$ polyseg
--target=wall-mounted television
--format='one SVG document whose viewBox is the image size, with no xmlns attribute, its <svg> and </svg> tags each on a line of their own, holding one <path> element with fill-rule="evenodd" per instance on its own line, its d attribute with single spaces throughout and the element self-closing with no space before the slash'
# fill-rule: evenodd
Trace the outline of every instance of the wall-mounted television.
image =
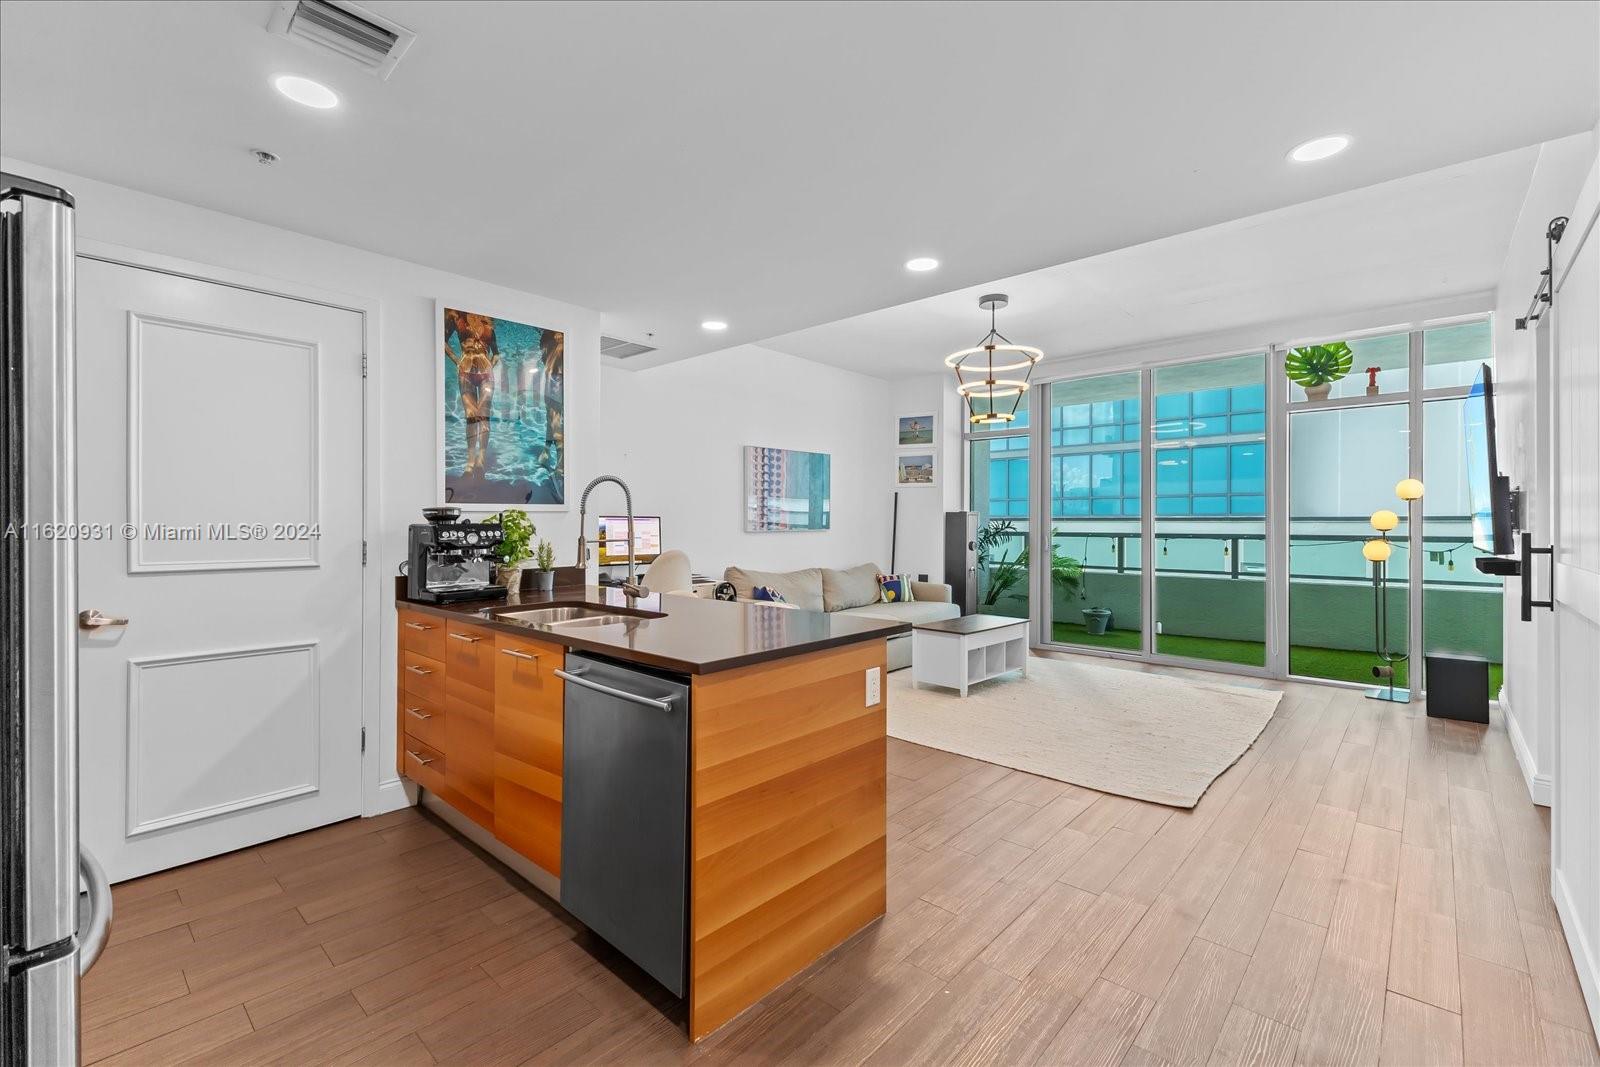
<svg viewBox="0 0 1600 1067">
<path fill-rule="evenodd" d="M 1496 419 L 1492 373 L 1489 364 L 1482 364 L 1462 409 L 1462 428 L 1468 498 L 1474 546 L 1489 555 L 1504 556 L 1513 553 L 1513 520 L 1509 479 L 1500 472 L 1496 441 Z"/>
</svg>

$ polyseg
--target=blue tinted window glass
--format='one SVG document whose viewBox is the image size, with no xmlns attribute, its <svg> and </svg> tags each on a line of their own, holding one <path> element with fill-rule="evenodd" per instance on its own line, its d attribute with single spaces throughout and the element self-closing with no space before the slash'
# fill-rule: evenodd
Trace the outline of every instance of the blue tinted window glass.
<svg viewBox="0 0 1600 1067">
<path fill-rule="evenodd" d="M 1069 499 L 1064 501 L 1058 513 L 1063 516 L 1087 516 L 1089 512 L 1089 499 Z"/>
<path fill-rule="evenodd" d="M 1191 497 L 1185 496 L 1159 498 L 1156 502 L 1156 514 L 1161 515 L 1188 515 Z"/>
<path fill-rule="evenodd" d="M 1105 498 L 1092 500 L 1092 513 L 1098 516 L 1119 514 L 1118 499 Z"/>
<path fill-rule="evenodd" d="M 1226 414 L 1229 408 L 1230 396 L 1230 391 L 1226 389 L 1212 389 L 1198 391 L 1192 394 L 1192 411 L 1195 416 L 1214 416 Z"/>
<path fill-rule="evenodd" d="M 1121 421 L 1119 406 L 1115 401 L 1101 401 L 1092 405 L 1091 420 L 1095 425 L 1107 424 Z"/>
<path fill-rule="evenodd" d="M 1123 494 L 1137 498 L 1140 494 L 1141 476 L 1140 454 L 1136 451 L 1125 451 L 1121 453 L 1122 459 L 1123 481 Z"/>
<path fill-rule="evenodd" d="M 1190 406 L 1190 393 L 1172 393 L 1156 397 L 1155 408 L 1157 421 L 1171 419 L 1187 419 L 1191 413 Z"/>
<path fill-rule="evenodd" d="M 1069 427 L 1082 427 L 1090 425 L 1090 409 L 1088 405 L 1079 404 L 1067 406 L 1060 409 L 1062 413 L 1062 425 Z"/>
<path fill-rule="evenodd" d="M 1191 453 L 1192 461 L 1193 492 L 1200 494 L 1222 494 L 1228 492 L 1228 449 L 1218 446 L 1194 448 Z"/>
<path fill-rule="evenodd" d="M 1265 432 L 1265 415 L 1261 413 L 1250 413 L 1241 415 L 1234 415 L 1231 420 L 1232 432 L 1236 434 Z"/>
<path fill-rule="evenodd" d="M 1231 445 L 1232 463 L 1231 492 L 1247 494 L 1264 494 L 1266 470 L 1266 449 L 1264 444 L 1252 443 Z"/>
<path fill-rule="evenodd" d="M 1140 431 L 1140 427 L 1138 423 L 1126 423 L 1123 428 L 1122 440 L 1130 442 L 1139 441 Z"/>
<path fill-rule="evenodd" d="M 1158 496 L 1168 496 L 1185 495 L 1190 492 L 1190 470 L 1187 456 L 1176 452 L 1168 452 L 1157 459 L 1156 472 L 1156 492 Z"/>
<path fill-rule="evenodd" d="M 1111 453 L 1096 453 L 1091 456 L 1091 477 L 1092 491 L 1094 496 L 1121 495 L 1120 455 Z"/>
<path fill-rule="evenodd" d="M 1063 431 L 1063 445 L 1081 445 L 1090 443 L 1090 431 L 1087 427 L 1078 429 L 1068 429 Z"/>
<path fill-rule="evenodd" d="M 1201 437 L 1226 435 L 1229 431 L 1229 420 L 1226 416 L 1218 415 L 1216 416 L 1198 416 L 1191 420 L 1190 425 L 1191 432 L 1194 436 Z"/>
<path fill-rule="evenodd" d="M 1123 504 L 1122 515 L 1137 516 L 1140 514 L 1140 501 L 1138 497 L 1132 498 L 1124 498 Z"/>
<path fill-rule="evenodd" d="M 1265 411 L 1265 385 L 1255 385 L 1235 387 L 1231 391 L 1232 395 L 1231 400 L 1233 412 Z"/>
<path fill-rule="evenodd" d="M 1219 515 L 1226 514 L 1228 502 L 1226 497 L 1218 496 L 1197 496 L 1192 498 L 1194 515 Z"/>
<path fill-rule="evenodd" d="M 1060 481 L 1061 487 L 1061 494 L 1067 497 L 1078 497 L 1087 496 L 1089 492 L 1089 457 L 1084 455 L 1060 457 L 1061 471 Z"/>
<path fill-rule="evenodd" d="M 1121 430 L 1119 425 L 1113 424 L 1112 425 L 1096 426 L 1091 431 L 1093 443 L 1107 443 L 1120 442 L 1122 438 Z"/>
<path fill-rule="evenodd" d="M 1230 509 L 1233 514 L 1244 515 L 1264 514 L 1265 508 L 1265 501 L 1263 496 L 1235 496 L 1231 498 Z"/>
<path fill-rule="evenodd" d="M 1025 501 L 1028 495 L 1028 463 L 1026 459 L 1016 459 L 1008 462 L 1009 472 L 1009 482 L 1008 495 L 1015 500 Z"/>
</svg>

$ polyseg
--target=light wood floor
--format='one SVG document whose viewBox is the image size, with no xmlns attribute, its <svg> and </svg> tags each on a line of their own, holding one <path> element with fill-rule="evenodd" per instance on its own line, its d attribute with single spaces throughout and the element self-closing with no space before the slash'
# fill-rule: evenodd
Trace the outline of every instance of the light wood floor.
<svg viewBox="0 0 1600 1067">
<path fill-rule="evenodd" d="M 1459 1063 L 1596 1064 L 1600 1058 L 1549 894 L 1546 813 L 1530 804 L 1504 731 L 1426 719 L 1419 708 L 1374 703 L 1351 691 L 1292 684 L 1259 742 L 1188 812 L 1125 800 L 913 745 L 890 742 L 890 914 L 695 1049 L 687 1047 L 676 1006 L 603 944 L 429 817 L 411 810 L 351 821 L 116 887 L 113 942 L 83 986 L 86 1063 L 669 1063 L 679 1061 L 857 1064 Z"/>
</svg>

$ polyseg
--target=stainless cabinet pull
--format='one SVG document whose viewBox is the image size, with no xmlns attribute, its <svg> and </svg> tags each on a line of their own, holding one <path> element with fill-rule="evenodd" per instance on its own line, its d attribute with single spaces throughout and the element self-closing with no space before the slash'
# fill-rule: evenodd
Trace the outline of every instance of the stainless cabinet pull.
<svg viewBox="0 0 1600 1067">
<path fill-rule="evenodd" d="M 431 719 L 433 715 L 421 712 L 418 708 L 405 708 L 407 714 L 411 715 L 421 720 Z"/>
<path fill-rule="evenodd" d="M 420 631 L 427 631 L 435 628 L 434 626 L 408 621 L 404 625 L 408 628 Z"/>
<path fill-rule="evenodd" d="M 430 675 L 434 671 L 413 665 L 407 665 L 405 669 L 412 673 L 425 676 Z"/>
<path fill-rule="evenodd" d="M 466 634 L 452 632 L 448 634 L 449 638 L 473 643 L 481 641 L 479 637 Z"/>
<path fill-rule="evenodd" d="M 424 765 L 430 764 L 434 759 L 424 757 L 415 751 L 407 750 L 407 754 L 420 763 Z"/>
<path fill-rule="evenodd" d="M 500 649 L 501 654 L 524 660 L 536 660 L 539 658 L 536 654 L 532 654 L 513 649 Z"/>
</svg>

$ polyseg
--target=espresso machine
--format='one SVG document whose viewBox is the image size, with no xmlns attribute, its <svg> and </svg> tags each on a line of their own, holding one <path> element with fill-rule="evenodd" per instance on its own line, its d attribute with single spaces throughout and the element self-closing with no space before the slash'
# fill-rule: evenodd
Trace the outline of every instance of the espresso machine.
<svg viewBox="0 0 1600 1067">
<path fill-rule="evenodd" d="M 497 550 L 503 539 L 503 531 L 499 523 L 480 523 L 461 521 L 459 507 L 432 507 L 422 509 L 427 523 L 410 525 L 406 569 L 408 598 L 419 602 L 442 603 L 502 597 L 507 587 L 495 582 L 495 569 L 498 561 Z"/>
</svg>

